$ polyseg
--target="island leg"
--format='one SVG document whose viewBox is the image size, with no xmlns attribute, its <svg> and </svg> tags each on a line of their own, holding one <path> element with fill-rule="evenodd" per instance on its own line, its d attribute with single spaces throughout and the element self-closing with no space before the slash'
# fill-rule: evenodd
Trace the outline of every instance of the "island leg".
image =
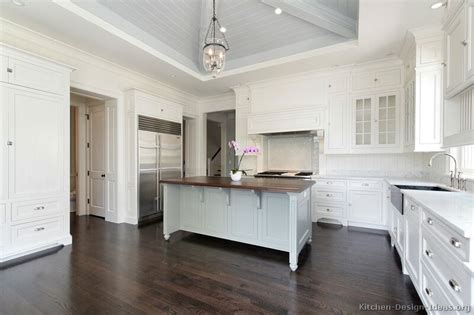
<svg viewBox="0 0 474 315">
<path fill-rule="evenodd" d="M 292 272 L 296 271 L 298 267 L 298 254 L 296 253 L 291 253 L 290 251 L 289 260 L 289 265 Z"/>
<path fill-rule="evenodd" d="M 164 200 L 163 227 L 163 231 L 164 239 L 168 241 L 171 234 L 179 230 L 180 224 L 180 198 L 181 196 L 180 191 L 181 187 L 180 185 L 162 184 L 164 193 L 163 196 Z"/>
</svg>

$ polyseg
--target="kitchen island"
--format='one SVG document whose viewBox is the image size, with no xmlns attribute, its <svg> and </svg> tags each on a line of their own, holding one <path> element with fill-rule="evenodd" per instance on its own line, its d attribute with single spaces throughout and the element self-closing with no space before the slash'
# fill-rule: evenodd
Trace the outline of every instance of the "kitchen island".
<svg viewBox="0 0 474 315">
<path fill-rule="evenodd" d="M 208 177 L 204 176 L 162 180 L 164 195 L 164 236 L 167 241 L 171 234 L 180 230 L 216 237 L 288 252 L 290 269 L 294 272 L 298 267 L 298 256 L 303 247 L 312 242 L 311 213 L 311 186 L 315 183 L 310 180 L 258 178 L 245 178 L 238 182 L 232 182 L 230 178 L 224 177 Z"/>
</svg>

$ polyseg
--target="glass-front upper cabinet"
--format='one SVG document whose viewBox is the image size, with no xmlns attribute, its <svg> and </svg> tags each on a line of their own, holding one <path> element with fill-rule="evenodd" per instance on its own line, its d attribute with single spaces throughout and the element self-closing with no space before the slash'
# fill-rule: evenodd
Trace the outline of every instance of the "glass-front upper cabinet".
<svg viewBox="0 0 474 315">
<path fill-rule="evenodd" d="M 353 138 L 352 142 L 354 147 L 387 147 L 397 145 L 399 140 L 399 116 L 398 112 L 399 102 L 397 93 L 385 93 L 376 95 L 355 97 L 353 105 Z"/>
<path fill-rule="evenodd" d="M 357 98 L 355 102 L 356 102 L 355 111 L 355 124 L 356 128 L 355 139 L 355 145 L 368 145 L 372 144 L 372 97 L 366 98 Z"/>
</svg>

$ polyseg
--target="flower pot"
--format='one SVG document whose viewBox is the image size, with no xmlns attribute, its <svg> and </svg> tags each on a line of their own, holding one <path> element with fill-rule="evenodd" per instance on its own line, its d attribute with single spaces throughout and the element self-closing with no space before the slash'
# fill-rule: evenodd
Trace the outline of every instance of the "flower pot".
<svg viewBox="0 0 474 315">
<path fill-rule="evenodd" d="M 230 174 L 232 181 L 240 181 L 242 176 L 242 172 L 240 171 L 235 172 L 235 173 L 231 171 Z"/>
</svg>

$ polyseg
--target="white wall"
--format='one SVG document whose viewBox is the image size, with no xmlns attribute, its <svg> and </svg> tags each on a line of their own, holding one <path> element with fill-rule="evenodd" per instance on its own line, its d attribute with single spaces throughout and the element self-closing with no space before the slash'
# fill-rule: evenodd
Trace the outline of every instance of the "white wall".
<svg viewBox="0 0 474 315">
<path fill-rule="evenodd" d="M 73 66 L 77 69 L 71 74 L 71 87 L 99 94 L 117 99 L 118 106 L 117 110 L 118 149 L 117 170 L 118 192 L 117 208 L 118 213 L 117 222 L 124 222 L 127 203 L 126 184 L 127 165 L 125 147 L 125 121 L 126 117 L 123 92 L 130 89 L 138 89 L 150 94 L 157 95 L 175 104 L 183 106 L 185 115 L 197 117 L 198 113 L 196 107 L 198 100 L 195 96 L 166 85 L 158 81 L 117 65 L 78 49 L 7 21 L 2 20 L 2 30 L 0 34 L 0 40 L 4 43 L 47 58 Z"/>
</svg>

